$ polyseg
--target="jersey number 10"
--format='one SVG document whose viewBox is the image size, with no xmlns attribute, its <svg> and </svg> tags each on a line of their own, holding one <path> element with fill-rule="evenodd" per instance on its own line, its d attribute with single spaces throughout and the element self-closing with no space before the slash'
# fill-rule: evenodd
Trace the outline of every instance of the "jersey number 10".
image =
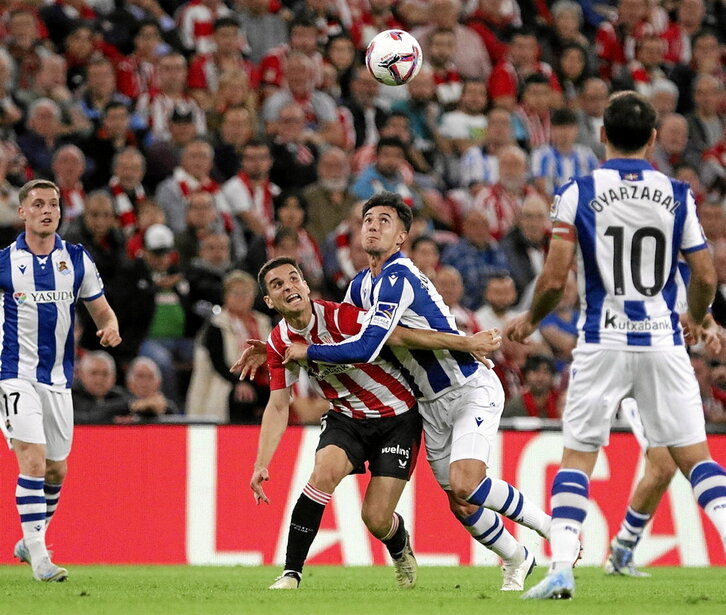
<svg viewBox="0 0 726 615">
<path fill-rule="evenodd" d="M 633 234 L 630 251 L 631 257 L 631 268 L 632 283 L 637 291 L 646 296 L 652 296 L 660 292 L 664 284 L 664 265 L 666 245 L 666 239 L 664 234 L 660 229 L 653 227 L 644 227 L 639 229 Z M 624 226 L 610 226 L 605 230 L 605 235 L 613 238 L 614 249 L 613 258 L 613 270 L 614 292 L 617 296 L 625 294 L 625 278 L 623 258 L 624 254 Z M 643 243 L 646 238 L 652 238 L 655 243 L 655 251 L 652 259 L 653 269 L 653 284 L 647 287 L 643 282 L 642 270 L 643 260 Z"/>
</svg>

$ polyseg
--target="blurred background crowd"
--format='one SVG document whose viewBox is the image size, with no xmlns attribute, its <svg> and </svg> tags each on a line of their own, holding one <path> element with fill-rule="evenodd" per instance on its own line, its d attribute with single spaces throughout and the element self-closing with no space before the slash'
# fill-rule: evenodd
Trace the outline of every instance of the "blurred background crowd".
<svg viewBox="0 0 726 615">
<path fill-rule="evenodd" d="M 272 256 L 296 257 L 315 296 L 341 301 L 350 278 L 368 263 L 359 243 L 362 202 L 381 189 L 399 192 L 416 214 L 405 251 L 436 285 L 465 333 L 499 326 L 527 305 L 548 246 L 551 195 L 571 176 L 589 173 L 605 155 L 598 137 L 609 93 L 633 88 L 651 99 L 659 114 L 658 139 L 650 155 L 655 168 L 690 183 L 717 266 L 720 286 L 712 314 L 726 326 L 726 0 L 225 0 L 0 0 L 0 246 L 10 245 L 22 227 L 16 213 L 18 188 L 31 178 L 49 178 L 61 187 L 63 238 L 86 245 L 96 262 L 125 341 L 110 354 L 99 349 L 92 324 L 84 309 L 79 310 L 77 383 L 73 386 L 77 423 L 131 423 L 181 415 L 235 423 L 258 423 L 269 392 L 263 369 L 252 382 L 240 382 L 228 371 L 249 338 L 264 339 L 276 321 L 259 297 L 255 279 L 259 267 Z M 529 346 L 506 343 L 494 359 L 508 397 L 504 416 L 559 418 L 576 334 L 577 294 L 574 276 L 559 308 L 544 321 Z M 383 87 L 364 69 L 364 51 L 374 34 L 393 27 L 409 30 L 423 46 L 425 65 L 407 86 Z M 726 359 L 696 349 L 692 354 L 709 422 L 726 422 Z M 326 406 L 303 382 L 296 384 L 293 421 L 314 423 Z"/>
</svg>

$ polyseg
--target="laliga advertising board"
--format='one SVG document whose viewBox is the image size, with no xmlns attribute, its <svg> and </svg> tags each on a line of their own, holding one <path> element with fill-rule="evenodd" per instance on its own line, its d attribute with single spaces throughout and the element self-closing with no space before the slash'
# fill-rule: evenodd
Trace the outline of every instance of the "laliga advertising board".
<svg viewBox="0 0 726 615">
<path fill-rule="evenodd" d="M 310 474 L 319 428 L 288 428 L 270 470 L 271 480 L 264 485 L 272 504 L 255 506 L 248 482 L 257 446 L 259 428 L 251 426 L 192 426 L 161 425 L 155 426 L 77 426 L 70 461 L 74 469 L 65 485 L 60 506 L 48 531 L 48 541 L 63 564 L 190 564 L 251 565 L 282 564 L 290 513 Z M 492 554 L 472 540 L 450 514 L 444 494 L 435 483 L 422 453 L 412 480 L 397 509 L 405 516 L 420 565 L 495 565 Z M 635 554 L 639 565 L 726 565 L 718 535 L 694 502 L 688 482 L 680 474 L 674 481 Z M 633 435 L 617 433 L 600 456 L 591 484 L 591 503 L 583 534 L 583 565 L 601 566 L 606 556 L 609 541 L 617 529 L 630 494 L 642 472 L 643 458 Z M 309 564 L 386 565 L 383 545 L 369 535 L 359 517 L 366 477 L 347 477 L 336 490 L 311 551 Z M 492 471 L 523 490 L 532 500 L 548 509 L 549 489 L 561 456 L 561 435 L 556 432 L 509 432 L 500 432 L 492 460 Z M 20 533 L 14 501 L 16 473 L 14 456 L 3 446 L 0 452 L 0 563 L 11 563 L 13 546 Z M 548 560 L 549 548 L 533 531 L 506 523 L 543 564 Z M 726 461 L 726 435 L 711 435 L 709 439 L 714 459 Z"/>
</svg>

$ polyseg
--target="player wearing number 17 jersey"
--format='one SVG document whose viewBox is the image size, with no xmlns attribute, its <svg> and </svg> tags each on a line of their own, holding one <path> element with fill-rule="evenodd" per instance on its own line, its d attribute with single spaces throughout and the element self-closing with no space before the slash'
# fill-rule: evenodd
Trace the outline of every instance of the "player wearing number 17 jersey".
<svg viewBox="0 0 726 615">
<path fill-rule="evenodd" d="M 615 94 L 606 108 L 601 136 L 606 148 L 607 162 L 589 176 L 576 178 L 563 187 L 553 203 L 553 237 L 543 270 L 537 281 L 531 307 L 508 326 L 507 333 L 513 341 L 523 341 L 547 313 L 558 304 L 573 260 L 577 263 L 580 299 L 579 336 L 573 359 L 563 421 L 564 450 L 561 465 L 551 487 L 552 524 L 551 529 L 552 562 L 548 576 L 523 596 L 527 598 L 570 598 L 574 593 L 574 582 L 568 559 L 587 513 L 589 482 L 600 448 L 608 443 L 611 420 L 623 397 L 633 397 L 637 402 L 649 447 L 666 447 L 681 471 L 690 480 L 694 494 L 726 544 L 726 471 L 710 458 L 699 390 L 686 350 L 677 310 L 677 274 L 679 253 L 692 270 L 687 292 L 689 322 L 695 339 L 699 339 L 704 318 L 715 291 L 716 275 L 696 213 L 694 199 L 687 186 L 655 170 L 644 158 L 655 139 L 656 112 L 647 100 L 632 91 Z"/>
</svg>

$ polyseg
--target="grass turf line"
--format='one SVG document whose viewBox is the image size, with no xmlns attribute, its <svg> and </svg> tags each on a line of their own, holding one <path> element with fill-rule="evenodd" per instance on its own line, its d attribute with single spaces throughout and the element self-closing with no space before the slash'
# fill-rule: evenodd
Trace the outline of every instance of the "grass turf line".
<svg viewBox="0 0 726 615">
<path fill-rule="evenodd" d="M 571 601 L 520 601 L 520 592 L 500 592 L 501 574 L 497 567 L 426 567 L 420 569 L 418 585 L 414 590 L 399 590 L 395 585 L 392 568 L 382 567 L 341 567 L 313 566 L 306 568 L 303 584 L 299 591 L 270 591 L 266 589 L 279 572 L 279 568 L 263 567 L 109 566 L 71 566 L 69 581 L 59 584 L 45 584 L 34 581 L 27 566 L 0 566 L 0 612 L 18 615 L 45 613 L 52 615 L 269 615 L 442 615 L 514 613 L 518 615 L 553 613 L 625 615 L 629 613 L 667 615 L 726 614 L 726 568 L 650 568 L 651 579 L 637 579 L 606 576 L 600 568 L 576 568 L 576 598 Z M 540 566 L 526 582 L 527 589 L 543 577 L 544 568 Z"/>
</svg>

